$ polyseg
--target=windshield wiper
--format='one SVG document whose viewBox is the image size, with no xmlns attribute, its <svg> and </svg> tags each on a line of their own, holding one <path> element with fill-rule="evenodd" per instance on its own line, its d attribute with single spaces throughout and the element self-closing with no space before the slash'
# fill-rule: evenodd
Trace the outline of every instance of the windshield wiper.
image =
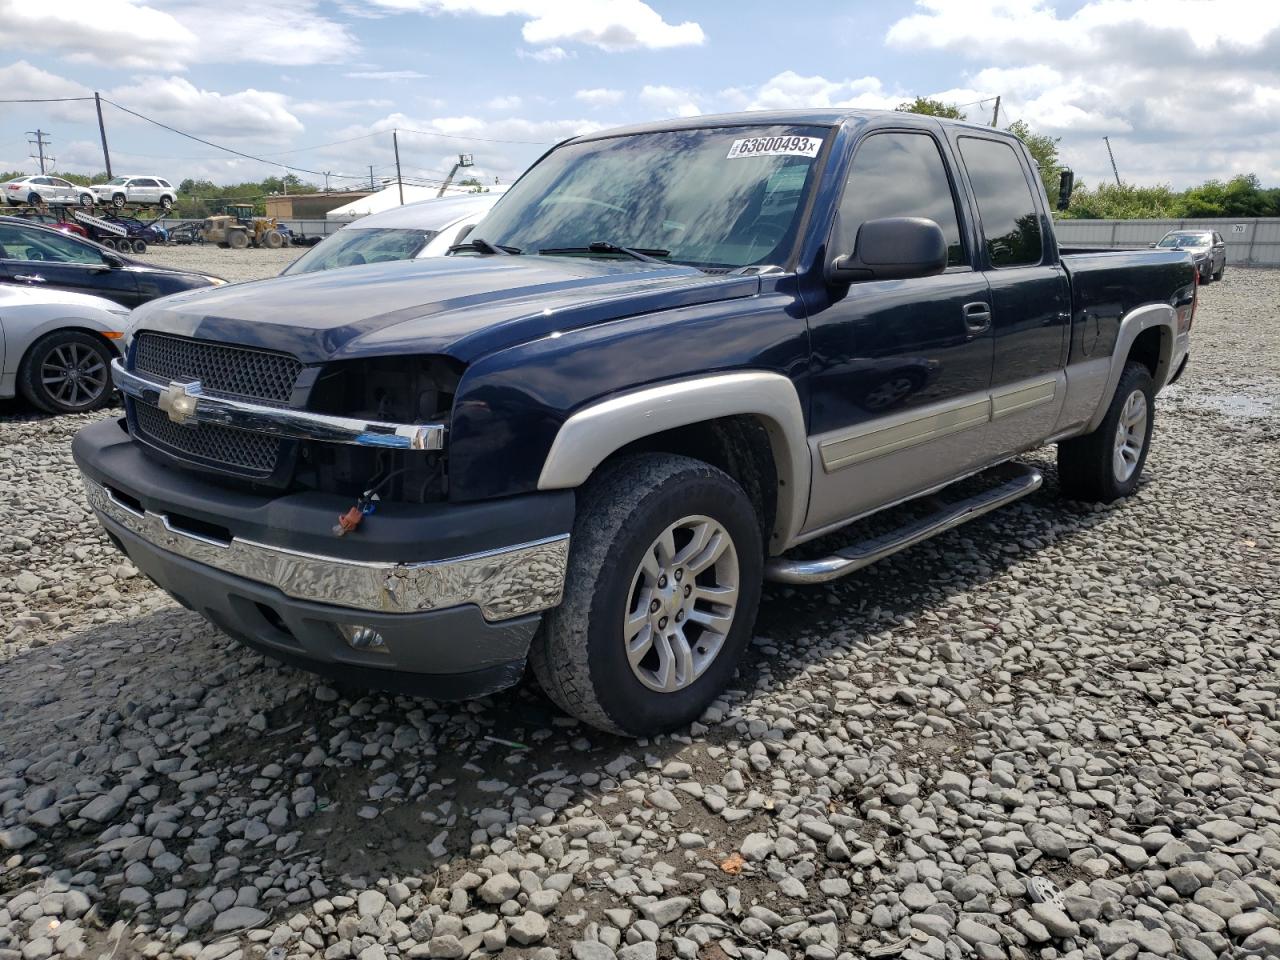
<svg viewBox="0 0 1280 960">
<path fill-rule="evenodd" d="M 594 241 L 585 247 L 542 248 L 537 252 L 541 255 L 568 254 L 585 252 L 590 253 L 606 253 L 621 254 L 640 261 L 658 263 L 665 263 L 659 257 L 670 257 L 670 251 L 663 249 L 641 248 L 632 248 L 618 245 L 608 241 Z"/>
<path fill-rule="evenodd" d="M 481 238 L 476 237 L 450 247 L 448 252 L 453 253 L 460 250 L 474 250 L 481 253 L 506 255 L 521 254 L 522 250 L 518 247 L 495 244 Z"/>
</svg>

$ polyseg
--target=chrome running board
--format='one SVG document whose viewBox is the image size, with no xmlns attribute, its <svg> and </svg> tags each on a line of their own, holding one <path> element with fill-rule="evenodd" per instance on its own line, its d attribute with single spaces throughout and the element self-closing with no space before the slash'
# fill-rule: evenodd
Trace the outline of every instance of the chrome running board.
<svg viewBox="0 0 1280 960">
<path fill-rule="evenodd" d="M 916 544 L 950 530 L 1000 507 L 1033 493 L 1042 485 L 1043 477 L 1039 470 L 1022 464 L 1008 463 L 989 472 L 1014 470 L 1015 475 L 999 485 L 942 507 L 934 513 L 882 535 L 849 545 L 826 557 L 804 560 L 774 557 L 766 565 L 766 579 L 776 582 L 795 584 L 811 584 L 828 582 L 858 570 Z"/>
</svg>

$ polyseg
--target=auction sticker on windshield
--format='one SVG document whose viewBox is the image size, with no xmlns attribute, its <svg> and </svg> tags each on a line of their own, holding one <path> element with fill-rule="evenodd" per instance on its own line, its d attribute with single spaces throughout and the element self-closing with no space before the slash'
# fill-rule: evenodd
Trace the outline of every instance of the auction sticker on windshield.
<svg viewBox="0 0 1280 960">
<path fill-rule="evenodd" d="M 821 138 L 802 136 L 770 136 L 765 137 L 738 139 L 733 142 L 727 155 L 727 159 L 762 156 L 791 156 L 816 157 L 822 143 Z"/>
</svg>

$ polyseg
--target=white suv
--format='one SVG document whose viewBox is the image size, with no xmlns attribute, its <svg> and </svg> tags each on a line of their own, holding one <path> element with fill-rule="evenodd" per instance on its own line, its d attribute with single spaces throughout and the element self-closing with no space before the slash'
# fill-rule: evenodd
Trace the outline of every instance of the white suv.
<svg viewBox="0 0 1280 960">
<path fill-rule="evenodd" d="M 152 176 L 122 176 L 113 179 L 104 184 L 92 184 L 89 189 L 98 203 L 109 204 L 117 208 L 130 204 L 157 204 L 167 211 L 171 209 L 176 198 L 176 190 L 167 180 Z"/>
<path fill-rule="evenodd" d="M 91 202 L 90 189 L 73 184 L 59 177 L 44 175 L 34 175 L 15 178 L 0 185 L 0 191 L 9 205 L 63 204 L 67 205 L 78 204 L 87 205 Z"/>
</svg>

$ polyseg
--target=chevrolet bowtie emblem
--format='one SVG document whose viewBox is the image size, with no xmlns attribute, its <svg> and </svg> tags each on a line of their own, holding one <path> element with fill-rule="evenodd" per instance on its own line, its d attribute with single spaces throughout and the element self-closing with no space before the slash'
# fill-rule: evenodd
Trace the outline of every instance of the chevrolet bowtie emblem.
<svg viewBox="0 0 1280 960">
<path fill-rule="evenodd" d="M 173 381 L 159 393 L 158 407 L 166 413 L 172 422 L 182 425 L 194 416 L 202 390 L 200 381 L 179 382 Z"/>
</svg>

